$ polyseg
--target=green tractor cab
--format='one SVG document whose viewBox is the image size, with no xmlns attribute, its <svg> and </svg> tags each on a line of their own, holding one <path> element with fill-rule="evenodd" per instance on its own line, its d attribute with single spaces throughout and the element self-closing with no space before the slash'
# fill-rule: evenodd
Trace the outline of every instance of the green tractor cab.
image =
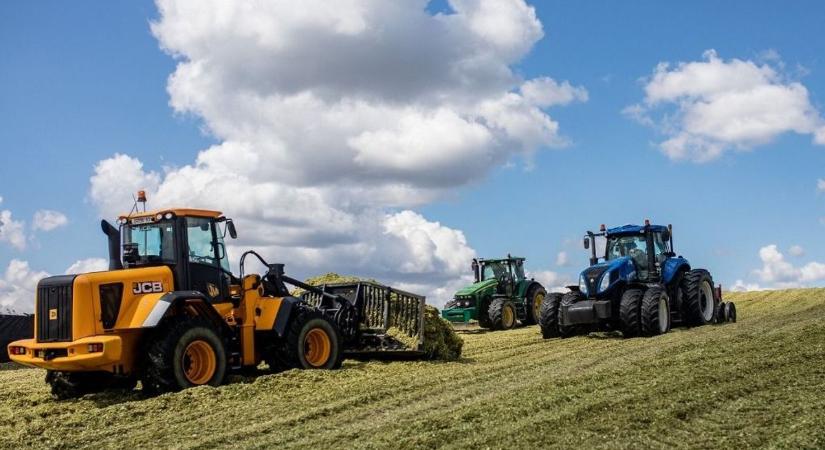
<svg viewBox="0 0 825 450">
<path fill-rule="evenodd" d="M 547 291 L 535 280 L 526 278 L 524 271 L 525 258 L 508 256 L 502 259 L 473 259 L 472 268 L 475 282 L 457 291 L 453 300 L 447 303 L 442 311 L 442 317 L 454 324 L 468 324 L 474 320 L 483 328 L 498 330 L 514 328 L 519 321 L 525 325 L 537 324 L 540 313 L 540 308 Z"/>
</svg>

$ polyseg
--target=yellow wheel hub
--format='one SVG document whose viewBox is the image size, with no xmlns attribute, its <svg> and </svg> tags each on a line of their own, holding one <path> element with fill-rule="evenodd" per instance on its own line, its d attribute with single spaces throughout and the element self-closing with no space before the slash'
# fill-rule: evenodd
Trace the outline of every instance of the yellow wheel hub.
<svg viewBox="0 0 825 450">
<path fill-rule="evenodd" d="M 535 296 L 533 306 L 534 317 L 537 321 L 540 317 L 541 306 L 545 297 L 545 295 L 546 294 L 540 293 Z"/>
<path fill-rule="evenodd" d="M 203 340 L 195 340 L 188 345 L 184 353 L 184 375 L 189 382 L 195 385 L 202 385 L 207 383 L 211 380 L 215 373 L 217 368 L 217 357 L 214 350 L 210 344 Z"/>
<path fill-rule="evenodd" d="M 508 304 L 503 306 L 502 313 L 502 324 L 504 328 L 511 328 L 514 322 L 514 312 L 511 305 Z"/>
<path fill-rule="evenodd" d="M 306 362 L 314 367 L 320 367 L 327 363 L 330 357 L 332 344 L 329 335 L 322 329 L 318 328 L 314 328 L 307 333 L 304 342 L 304 354 Z"/>
</svg>

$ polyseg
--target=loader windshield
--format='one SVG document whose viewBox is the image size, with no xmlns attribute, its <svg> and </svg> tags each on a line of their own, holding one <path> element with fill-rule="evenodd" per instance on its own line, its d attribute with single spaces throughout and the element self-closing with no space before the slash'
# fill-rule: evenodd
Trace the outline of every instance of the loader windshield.
<svg viewBox="0 0 825 450">
<path fill-rule="evenodd" d="M 160 221 L 152 223 L 136 225 L 132 224 L 124 226 L 123 236 L 124 252 L 124 259 L 132 259 L 134 264 L 163 262 L 168 263 L 175 263 L 174 230 L 173 221 Z"/>
</svg>

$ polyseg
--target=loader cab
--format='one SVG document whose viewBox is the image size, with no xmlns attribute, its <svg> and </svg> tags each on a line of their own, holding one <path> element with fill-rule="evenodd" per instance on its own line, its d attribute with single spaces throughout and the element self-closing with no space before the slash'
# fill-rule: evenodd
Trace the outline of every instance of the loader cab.
<svg viewBox="0 0 825 450">
<path fill-rule="evenodd" d="M 232 221 L 222 216 L 220 212 L 204 210 L 190 210 L 174 209 L 146 213 L 120 218 L 120 232 L 122 239 L 122 260 L 124 268 L 132 268 L 163 265 L 169 266 L 174 274 L 175 282 L 175 290 L 192 290 L 201 292 L 213 303 L 221 303 L 230 301 L 230 285 L 239 283 L 231 273 L 224 240 L 228 234 L 233 239 L 236 235 Z"/>
</svg>

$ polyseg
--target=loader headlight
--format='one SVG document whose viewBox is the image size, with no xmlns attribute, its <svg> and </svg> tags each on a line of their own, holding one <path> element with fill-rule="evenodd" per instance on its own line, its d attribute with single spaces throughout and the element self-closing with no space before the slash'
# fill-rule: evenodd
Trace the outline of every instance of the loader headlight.
<svg viewBox="0 0 825 450">
<path fill-rule="evenodd" d="M 588 295 L 587 284 L 583 273 L 580 275 L 579 284 L 579 289 L 583 294 Z"/>
<path fill-rule="evenodd" d="M 609 288 L 610 284 L 610 271 L 608 271 L 603 274 L 598 288 L 600 293 L 603 292 Z"/>
</svg>

